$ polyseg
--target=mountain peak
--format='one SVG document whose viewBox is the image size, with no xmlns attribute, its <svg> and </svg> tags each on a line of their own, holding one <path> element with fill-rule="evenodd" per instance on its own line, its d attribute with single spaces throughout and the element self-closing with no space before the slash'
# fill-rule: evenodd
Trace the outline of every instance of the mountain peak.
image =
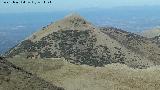
<svg viewBox="0 0 160 90">
<path fill-rule="evenodd" d="M 73 12 L 75 13 L 71 13 L 68 15 L 64 17 L 66 18 L 76 18 L 83 19 L 83 17 L 79 15 L 80 14 Z"/>
<path fill-rule="evenodd" d="M 65 18 L 61 21 L 64 22 L 67 24 L 67 23 L 76 27 L 78 26 L 91 25 L 91 23 L 86 20 L 81 16 L 77 13 L 72 13 L 68 15 L 64 17 Z"/>
<path fill-rule="evenodd" d="M 35 41 L 39 40 L 43 37 L 48 35 L 54 32 L 60 31 L 73 30 L 83 31 L 86 30 L 94 30 L 95 28 L 96 27 L 89 22 L 83 18 L 83 17 L 76 13 L 72 13 L 66 16 L 62 19 L 55 22 L 51 24 L 46 26 L 47 27 L 43 27 L 41 31 L 35 33 L 31 36 L 28 38 L 26 39 L 29 39 L 33 41 Z M 35 39 L 35 36 L 39 36 L 37 37 Z"/>
<path fill-rule="evenodd" d="M 84 24 L 91 24 L 86 20 L 84 19 L 86 18 L 84 18 L 80 15 L 77 13 L 72 13 L 70 14 L 66 16 L 65 16 L 63 20 L 68 20 L 72 22 L 75 21 L 73 22 Z"/>
</svg>

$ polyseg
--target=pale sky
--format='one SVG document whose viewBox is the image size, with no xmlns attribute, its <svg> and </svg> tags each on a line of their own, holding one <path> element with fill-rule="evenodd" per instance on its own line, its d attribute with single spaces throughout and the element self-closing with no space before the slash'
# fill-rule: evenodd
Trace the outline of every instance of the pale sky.
<svg viewBox="0 0 160 90">
<path fill-rule="evenodd" d="M 5 4 L 2 2 L 7 1 L 12 2 L 12 0 L 0 0 L 0 13 L 7 12 L 33 12 L 38 11 L 36 12 L 51 11 L 68 10 L 75 10 L 83 8 L 93 8 L 91 7 L 97 8 L 95 7 L 100 8 L 110 8 L 122 6 L 147 6 L 160 5 L 160 0 L 51 0 L 52 1 L 52 4 L 36 4 L 38 5 L 32 4 Z M 42 2 L 45 0 L 25 0 L 28 1 L 34 1 L 38 2 L 38 1 Z M 25 1 L 23 0 L 13 0 L 16 1 Z M 46 1 L 50 1 L 50 0 L 46 0 Z"/>
</svg>

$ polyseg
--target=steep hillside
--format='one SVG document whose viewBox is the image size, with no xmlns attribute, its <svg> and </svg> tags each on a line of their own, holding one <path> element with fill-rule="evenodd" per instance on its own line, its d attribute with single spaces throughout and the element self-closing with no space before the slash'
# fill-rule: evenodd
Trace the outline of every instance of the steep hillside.
<svg viewBox="0 0 160 90">
<path fill-rule="evenodd" d="M 156 43 L 152 43 L 154 42 L 150 39 L 143 37 L 139 35 L 128 32 L 115 28 L 101 28 L 101 31 L 112 38 L 113 39 L 117 41 L 122 45 L 128 49 L 139 55 L 143 57 L 145 57 L 155 64 L 155 65 L 159 65 L 160 63 L 160 49 Z"/>
<path fill-rule="evenodd" d="M 0 90 L 65 90 L 62 88 L 60 88 L 53 85 L 39 78 L 34 75 L 33 75 L 30 73 L 29 73 L 18 67 L 0 57 Z"/>
<path fill-rule="evenodd" d="M 160 68 L 159 66 L 151 67 L 147 69 L 133 69 L 121 64 L 115 64 L 107 65 L 104 67 L 98 67 L 98 68 L 85 65 L 77 65 L 66 62 L 64 59 L 39 59 L 31 60 L 33 59 L 26 60 L 25 58 L 19 57 L 18 57 L 8 60 L 15 64 L 19 66 L 24 68 L 25 70 L 30 71 L 33 73 L 36 73 L 39 77 L 43 78 L 47 81 L 52 82 L 52 83 L 65 88 L 65 90 L 160 90 Z"/>
<path fill-rule="evenodd" d="M 127 65 L 134 68 L 144 68 L 155 65 L 159 61 L 156 61 L 159 56 L 156 57 L 154 62 L 149 59 L 153 59 L 146 56 L 142 55 L 139 53 L 134 52 L 134 50 L 124 46 L 124 45 L 117 40 L 111 37 L 111 36 L 104 33 L 98 28 L 93 25 L 80 16 L 76 14 L 72 14 L 70 15 L 65 17 L 65 18 L 45 27 L 40 31 L 35 33 L 31 36 L 26 39 L 19 44 L 8 52 L 7 55 L 9 58 L 22 53 L 25 54 L 26 58 L 58 58 L 63 57 L 70 62 L 76 64 L 84 64 L 92 66 L 103 66 L 107 64 L 116 63 L 126 64 Z M 130 39 L 133 40 L 137 37 L 134 37 Z M 135 41 L 135 44 L 137 44 L 137 41 Z M 154 52 L 157 54 L 158 50 L 157 52 Z M 127 42 L 129 41 L 124 41 Z M 143 47 L 146 48 L 148 47 Z"/>
</svg>

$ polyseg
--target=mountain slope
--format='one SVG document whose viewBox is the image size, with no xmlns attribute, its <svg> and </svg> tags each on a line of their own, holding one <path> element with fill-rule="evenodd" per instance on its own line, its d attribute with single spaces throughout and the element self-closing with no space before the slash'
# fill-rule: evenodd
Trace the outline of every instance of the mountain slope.
<svg viewBox="0 0 160 90">
<path fill-rule="evenodd" d="M 107 64 L 116 63 L 122 63 L 134 68 L 144 68 L 155 65 L 155 63 L 149 60 L 151 59 L 143 56 L 138 53 L 136 53 L 130 49 L 124 46 L 118 41 L 112 38 L 111 36 L 104 33 L 98 28 L 93 25 L 80 16 L 76 14 L 71 14 L 63 19 L 45 27 L 40 31 L 35 33 L 34 34 L 23 41 L 7 53 L 7 56 L 11 57 L 17 55 L 21 53 L 25 53 L 26 54 L 26 58 L 58 58 L 63 57 L 70 62 L 76 64 L 85 64 L 93 66 L 103 66 Z"/>
<path fill-rule="evenodd" d="M 53 85 L 35 76 L 30 73 L 29 73 L 18 67 L 16 67 L 16 66 L 0 57 L 0 90 L 65 90 L 62 88 L 60 88 Z"/>
<path fill-rule="evenodd" d="M 63 59 L 51 58 L 53 59 L 36 59 L 34 60 L 30 59 L 26 60 L 25 58 L 21 57 L 15 57 L 8 60 L 19 66 L 24 68 L 24 69 L 33 73 L 35 73 L 40 77 L 61 87 L 63 87 L 67 90 L 160 90 L 160 67 L 158 66 L 151 67 L 146 69 L 136 69 L 130 68 L 125 65 L 119 64 L 113 64 L 107 65 L 104 67 L 95 67 L 84 65 L 75 65 L 67 62 Z"/>
<path fill-rule="evenodd" d="M 159 65 L 160 63 L 160 49 L 156 43 L 152 43 L 154 42 L 150 39 L 143 37 L 139 35 L 124 31 L 119 29 L 113 28 L 101 28 L 101 31 L 106 34 L 113 38 L 113 39 L 117 41 L 122 45 L 128 49 L 139 55 L 146 57 L 148 59 L 156 65 Z"/>
<path fill-rule="evenodd" d="M 156 28 L 142 32 L 142 34 L 141 35 L 148 38 L 153 38 L 160 35 L 160 28 Z"/>
</svg>

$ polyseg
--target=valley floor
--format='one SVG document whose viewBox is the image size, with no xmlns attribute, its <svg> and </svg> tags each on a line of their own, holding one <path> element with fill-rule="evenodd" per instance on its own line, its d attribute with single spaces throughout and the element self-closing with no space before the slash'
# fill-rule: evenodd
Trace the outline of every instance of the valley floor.
<svg viewBox="0 0 160 90">
<path fill-rule="evenodd" d="M 133 69 L 121 64 L 115 64 L 107 65 L 104 67 L 97 67 L 97 68 L 85 65 L 75 65 L 67 62 L 66 60 L 62 59 L 43 59 L 27 60 L 20 57 L 16 57 L 8 60 L 17 66 L 21 67 L 27 71 L 36 74 L 40 77 L 52 83 L 65 88 L 67 90 L 160 90 L 160 67 L 158 66 L 153 67 L 146 69 Z"/>
</svg>

